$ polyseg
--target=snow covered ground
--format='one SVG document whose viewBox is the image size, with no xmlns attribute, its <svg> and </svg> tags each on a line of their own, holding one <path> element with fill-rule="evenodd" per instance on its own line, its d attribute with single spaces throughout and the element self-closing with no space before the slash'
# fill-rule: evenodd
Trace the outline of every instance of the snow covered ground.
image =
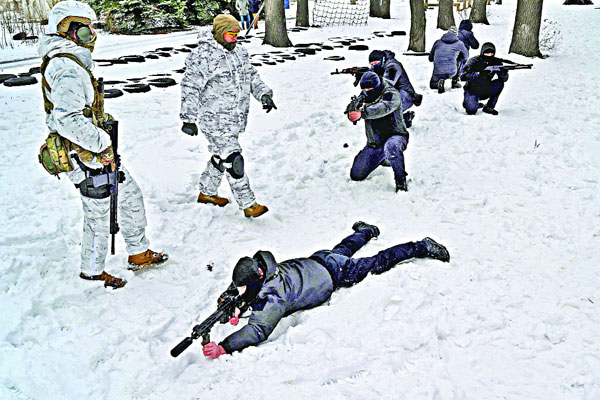
<svg viewBox="0 0 600 400">
<path fill-rule="evenodd" d="M 600 163 L 598 49 L 600 12 L 592 7 L 562 6 L 555 1 L 544 4 L 544 17 L 560 23 L 562 43 L 546 60 L 531 60 L 508 53 L 517 1 L 489 6 L 491 26 L 474 26 L 479 42 L 494 41 L 500 57 L 534 64 L 534 70 L 513 71 L 497 106 L 500 116 L 467 116 L 461 107 L 462 88 L 439 95 L 427 88 L 432 67 L 425 57 L 400 57 L 409 42 L 406 36 L 375 38 L 372 31 L 410 30 L 409 1 L 395 0 L 391 20 L 370 19 L 367 27 L 334 27 L 289 34 L 293 43 L 322 42 L 333 36 L 373 38 L 365 43 L 372 49 L 391 49 L 398 54 L 418 92 L 426 95 L 414 122 L 406 155 L 410 191 L 395 195 L 391 169 L 381 167 L 362 183 L 350 182 L 349 171 L 354 156 L 365 143 L 364 124 L 352 125 L 342 114 L 350 96 L 358 93 L 349 76 L 329 75 L 333 69 L 366 64 L 368 52 L 325 51 L 284 64 L 257 67 L 263 78 L 273 89 L 277 110 L 267 114 L 253 101 L 247 133 L 241 139 L 252 185 L 259 200 L 272 210 L 260 219 L 248 220 L 233 204 L 222 209 L 196 204 L 197 180 L 209 157 L 204 138 L 187 136 L 180 132 L 178 86 L 106 100 L 106 109 L 120 120 L 122 158 L 142 188 L 146 201 L 152 249 L 168 250 L 172 259 L 164 267 L 136 274 L 125 271 L 126 251 L 120 238 L 116 256 L 108 258 L 107 269 L 128 279 L 125 289 L 113 291 L 78 278 L 82 215 L 79 196 L 68 179 L 54 180 L 37 164 L 37 152 L 46 135 L 39 85 L 16 88 L 0 87 L 0 134 L 3 139 L 0 163 L 0 317 L 0 399 L 275 399 L 279 398 L 382 399 L 600 399 Z M 175 360 L 168 351 L 214 310 L 216 298 L 230 281 L 230 270 L 239 257 L 264 249 L 272 251 L 280 261 L 334 246 L 358 219 L 377 224 L 383 234 L 357 254 L 363 257 L 395 244 L 430 236 L 447 245 L 453 258 L 449 265 L 425 259 L 402 264 L 383 275 L 369 277 L 357 287 L 336 292 L 326 306 L 288 316 L 263 345 L 214 360 L 205 359 L 197 342 Z M 194 42 L 195 33 L 179 33 L 166 36 L 124 37 L 102 35 L 95 58 L 113 57 Z M 171 72 L 183 66 L 184 53 L 143 63 L 96 68 L 96 75 L 109 79 L 133 78 Z M 427 48 L 443 33 L 435 28 L 437 9 L 428 11 Z M 217 342 L 235 328 L 221 324 L 212 331 Z M 277 50 L 253 41 L 248 47 L 251 54 Z M 4 68 L 0 73 L 25 72 L 33 63 Z M 345 55 L 343 62 L 323 61 L 329 55 Z M 224 181 L 220 194 L 233 197 Z"/>
</svg>

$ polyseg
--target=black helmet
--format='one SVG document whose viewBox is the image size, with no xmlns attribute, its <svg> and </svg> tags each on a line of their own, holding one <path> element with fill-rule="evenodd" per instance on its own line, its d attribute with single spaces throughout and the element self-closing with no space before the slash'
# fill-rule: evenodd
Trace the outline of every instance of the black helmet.
<svg viewBox="0 0 600 400">
<path fill-rule="evenodd" d="M 261 283 L 264 278 L 265 274 L 258 261 L 258 260 L 246 256 L 239 259 L 234 268 L 232 278 L 236 287 L 244 286 L 248 285 L 249 286 L 256 284 Z"/>
</svg>

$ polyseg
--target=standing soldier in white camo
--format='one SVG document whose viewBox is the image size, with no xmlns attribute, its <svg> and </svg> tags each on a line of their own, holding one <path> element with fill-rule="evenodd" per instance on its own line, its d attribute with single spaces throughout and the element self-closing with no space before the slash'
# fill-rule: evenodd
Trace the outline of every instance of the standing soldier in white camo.
<svg viewBox="0 0 600 400">
<path fill-rule="evenodd" d="M 90 189 L 87 185 L 92 176 L 106 175 L 107 182 L 111 182 L 110 171 L 114 171 L 114 157 L 109 134 L 104 130 L 102 121 L 111 120 L 111 116 L 103 113 L 102 99 L 96 86 L 96 81 L 91 72 L 94 66 L 91 53 L 97 39 L 91 23 L 96 17 L 94 11 L 84 2 L 70 0 L 57 3 L 52 9 L 48 18 L 48 33 L 41 41 L 38 52 L 42 58 L 42 87 L 46 112 L 46 122 L 51 134 L 69 154 L 62 161 L 68 166 L 62 170 L 80 190 L 84 216 L 80 275 L 82 279 L 103 281 L 105 287 L 120 288 L 126 284 L 125 280 L 108 274 L 104 269 L 108 246 L 110 195 L 113 186 L 107 183 Z M 155 252 L 149 249 L 149 242 L 145 235 L 146 219 L 142 192 L 125 167 L 121 164 L 124 180 L 119 186 L 118 196 L 121 231 L 129 254 L 129 269 L 136 271 L 151 265 L 161 264 L 168 259 L 168 254 Z"/>
<path fill-rule="evenodd" d="M 212 156 L 200 178 L 198 202 L 217 205 L 223 207 L 229 203 L 229 199 L 219 196 L 217 191 L 225 172 L 235 199 L 246 217 L 257 217 L 267 212 L 268 207 L 256 203 L 254 194 L 250 187 L 248 178 L 244 170 L 244 161 L 238 137 L 246 129 L 251 94 L 262 103 L 267 112 L 276 107 L 272 99 L 272 91 L 261 79 L 257 71 L 251 64 L 247 50 L 236 44 L 240 28 L 238 21 L 231 15 L 219 15 L 214 19 L 212 32 L 204 31 L 199 34 L 199 46 L 185 59 L 186 71 L 181 82 L 181 109 L 180 116 L 183 123 L 182 132 L 194 136 L 198 134 L 198 126 L 207 138 Z"/>
</svg>

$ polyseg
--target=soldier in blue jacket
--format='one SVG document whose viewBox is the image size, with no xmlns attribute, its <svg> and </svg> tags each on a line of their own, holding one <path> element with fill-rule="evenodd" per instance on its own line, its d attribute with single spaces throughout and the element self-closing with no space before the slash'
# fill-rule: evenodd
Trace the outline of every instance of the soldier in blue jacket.
<svg viewBox="0 0 600 400">
<path fill-rule="evenodd" d="M 463 43 L 469 52 L 470 48 L 477 49 L 479 48 L 479 43 L 475 37 L 472 31 L 473 26 L 471 20 L 463 20 L 459 25 L 458 36 L 459 40 Z"/>
<path fill-rule="evenodd" d="M 433 73 L 430 82 L 431 89 L 438 89 L 438 93 L 444 93 L 444 79 L 452 79 L 452 88 L 460 88 L 461 86 L 458 82 L 459 79 L 460 67 L 464 61 L 468 58 L 469 54 L 467 49 L 463 43 L 459 39 L 457 35 L 457 27 L 451 26 L 449 30 L 438 40 L 434 44 L 429 54 L 429 61 L 434 63 Z"/>
<path fill-rule="evenodd" d="M 402 261 L 412 258 L 431 258 L 449 263 L 450 257 L 447 248 L 428 237 L 420 241 L 400 244 L 379 252 L 375 256 L 362 258 L 351 258 L 355 253 L 371 239 L 379 236 L 379 229 L 375 226 L 359 221 L 354 224 L 352 228 L 355 232 L 344 239 L 331 250 L 320 250 L 308 258 L 297 258 L 277 263 L 270 252 L 260 251 L 252 258 L 243 256 L 233 269 L 233 282 L 227 292 L 238 294 L 251 306 L 252 311 L 247 325 L 227 337 L 218 344 L 211 342 L 203 346 L 203 355 L 214 358 L 260 344 L 267 339 L 281 319 L 297 311 L 313 308 L 326 302 L 337 288 L 353 286 L 364 279 L 369 273 L 380 274 L 389 270 Z M 229 322 L 236 325 L 241 311 L 237 309 Z"/>
</svg>

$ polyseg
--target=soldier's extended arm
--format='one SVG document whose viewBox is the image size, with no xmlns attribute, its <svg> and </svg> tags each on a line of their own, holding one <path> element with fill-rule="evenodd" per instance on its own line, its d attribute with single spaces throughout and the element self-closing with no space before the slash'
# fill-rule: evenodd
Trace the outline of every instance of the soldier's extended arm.
<svg viewBox="0 0 600 400">
<path fill-rule="evenodd" d="M 196 118 L 200 103 L 202 91 L 206 84 L 208 76 L 207 66 L 205 65 L 206 61 L 199 55 L 198 48 L 194 52 L 190 53 L 185 62 L 186 70 L 181 82 L 181 104 L 180 117 L 183 122 L 190 123 L 197 123 Z"/>
<path fill-rule="evenodd" d="M 401 110 L 402 105 L 402 101 L 398 91 L 390 87 L 382 96 L 382 100 L 372 104 L 366 103 L 362 111 L 362 118 L 367 119 L 377 119 L 385 116 L 399 109 Z"/>
</svg>

